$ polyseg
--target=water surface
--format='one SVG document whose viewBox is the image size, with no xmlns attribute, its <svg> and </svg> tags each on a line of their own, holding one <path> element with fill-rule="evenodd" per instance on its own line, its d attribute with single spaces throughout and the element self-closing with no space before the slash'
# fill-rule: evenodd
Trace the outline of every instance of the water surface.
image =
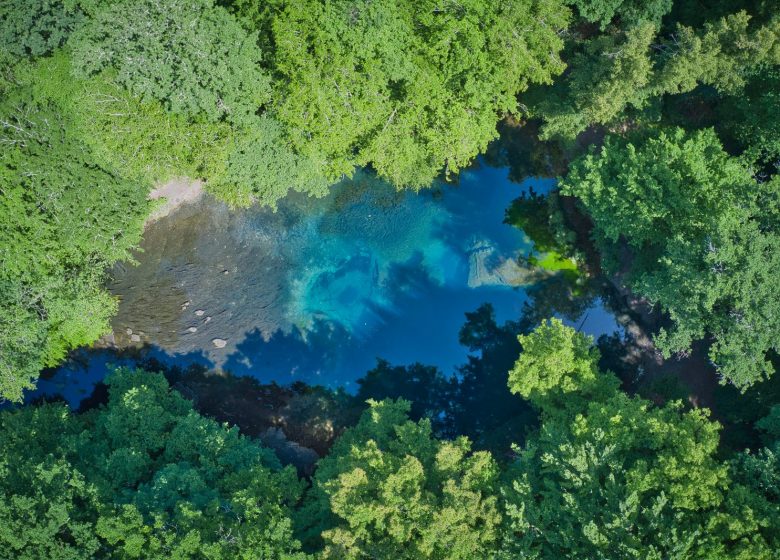
<svg viewBox="0 0 780 560">
<path fill-rule="evenodd" d="M 494 305 L 498 321 L 518 319 L 527 296 L 524 288 L 546 279 L 546 273 L 520 264 L 519 257 L 533 253 L 533 244 L 521 230 L 503 223 L 506 207 L 527 189 L 545 193 L 554 186 L 554 180 L 530 178 L 519 184 L 508 180 L 508 169 L 480 166 L 463 172 L 457 185 L 438 184 L 419 193 L 399 192 L 365 171 L 335 186 L 329 196 L 318 200 L 293 195 L 284 200 L 276 212 L 261 208 L 232 210 L 210 198 L 182 208 L 148 227 L 134 264 L 124 262 L 113 270 L 110 290 L 120 298 L 119 311 L 113 322 L 115 340 L 121 346 L 143 346 L 147 354 L 177 365 L 194 363 L 282 383 L 297 381 L 350 388 L 381 357 L 399 365 L 415 362 L 437 365 L 448 374 L 465 361 L 467 350 L 458 344 L 458 333 L 467 313 L 486 301 Z M 94 379 L 103 377 L 111 352 L 91 352 L 81 361 L 65 363 L 53 380 L 42 381 L 37 393 L 58 390 L 75 401 Z M 618 329 L 611 315 L 596 305 L 576 325 L 594 335 Z"/>
</svg>

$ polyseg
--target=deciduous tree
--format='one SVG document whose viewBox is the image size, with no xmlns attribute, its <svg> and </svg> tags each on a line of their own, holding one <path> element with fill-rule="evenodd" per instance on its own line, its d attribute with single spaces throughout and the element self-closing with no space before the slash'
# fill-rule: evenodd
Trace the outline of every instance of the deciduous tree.
<svg viewBox="0 0 780 560">
<path fill-rule="evenodd" d="M 112 170 L 97 165 L 88 149 L 73 132 L 72 123 L 54 101 L 30 87 L 19 87 L 8 95 L 0 105 L 0 193 L 0 282 L 9 289 L 0 298 L 3 318 L 0 346 L 11 349 L 0 356 L 0 371 L 2 375 L 2 398 L 20 400 L 23 388 L 29 388 L 41 368 L 55 365 L 71 348 L 92 342 L 108 330 L 108 320 L 116 304 L 102 288 L 104 269 L 117 260 L 129 257 L 129 250 L 138 242 L 147 208 L 145 186 L 121 178 Z"/>
<path fill-rule="evenodd" d="M 776 348 L 780 335 L 780 317 L 773 302 L 779 300 L 773 274 L 780 264 L 780 238 L 778 234 L 778 181 L 757 182 L 737 158 L 727 156 L 713 130 L 687 133 L 679 128 L 650 137 L 628 140 L 610 136 L 602 148 L 576 161 L 562 184 L 563 193 L 577 196 L 596 224 L 592 233 L 609 272 L 620 272 L 619 251 L 626 245 L 633 254 L 627 279 L 632 289 L 664 307 L 674 322 L 673 329 L 661 332 L 656 340 L 666 354 L 688 349 L 693 341 L 713 335 L 710 357 L 726 380 L 744 388 L 774 370 L 765 353 Z"/>
<path fill-rule="evenodd" d="M 73 416 L 63 404 L 49 404 L 0 413 L 0 485 L 4 498 L 0 506 L 0 556 L 18 558 L 84 559 L 97 557 L 159 559 L 170 558 L 214 560 L 255 557 L 277 560 L 302 560 L 298 542 L 292 538 L 291 511 L 302 489 L 293 468 L 282 469 L 273 453 L 231 430 L 195 413 L 190 402 L 171 390 L 163 375 L 122 369 L 109 376 L 109 400 L 106 406 Z"/>
<path fill-rule="evenodd" d="M 609 560 L 678 558 L 683 559 L 772 558 L 776 547 L 775 525 L 777 501 L 772 491 L 744 481 L 749 469 L 731 479 L 737 470 L 717 457 L 720 425 L 710 419 L 707 409 L 685 411 L 680 401 L 657 407 L 645 400 L 621 393 L 615 382 L 602 384 L 602 391 L 593 393 L 587 379 L 612 376 L 595 370 L 595 357 L 587 347 L 587 340 L 571 328 L 549 322 L 524 339 L 524 350 L 510 379 L 510 386 L 527 379 L 527 393 L 544 405 L 541 429 L 529 438 L 509 472 L 503 494 L 506 498 L 507 520 L 502 558 L 588 558 Z M 557 402 L 538 399 L 554 392 L 578 403 L 575 410 L 562 398 Z M 570 414 L 549 414 L 549 408 L 569 407 Z"/>
<path fill-rule="evenodd" d="M 587 21 L 598 23 L 603 31 L 616 17 L 626 24 L 632 24 L 642 21 L 649 21 L 658 25 L 662 17 L 670 11 L 673 4 L 672 0 L 569 0 L 569 4 L 575 7 L 579 15 Z"/>
<path fill-rule="evenodd" d="M 145 101 L 157 100 L 172 112 L 194 119 L 217 121 L 225 119 L 238 124 L 255 114 L 270 98 L 270 79 L 260 65 L 263 55 L 256 43 L 256 37 L 246 32 L 225 9 L 214 5 L 212 0 L 129 0 L 112 3 L 100 11 L 70 39 L 69 44 L 72 50 L 75 76 L 88 77 L 108 68 L 116 70 L 115 80 Z"/>
<path fill-rule="evenodd" d="M 0 43 L 2 49 L 16 58 L 35 57 L 46 55 L 62 45 L 73 31 L 84 22 L 84 14 L 79 8 L 66 1 L 60 0 L 1 0 L 0 5 Z"/>
<path fill-rule="evenodd" d="M 452 173 L 467 165 L 496 135 L 496 123 L 502 114 L 518 112 L 516 94 L 532 83 L 547 83 L 564 68 L 557 55 L 563 44 L 557 33 L 568 24 L 568 10 L 553 0 L 514 0 L 500 3 L 472 0 L 455 4 L 399 0 L 380 2 L 310 0 L 285 3 L 273 17 L 274 67 L 280 77 L 276 107 L 279 119 L 289 127 L 296 149 L 325 168 L 332 179 L 352 172 L 355 166 L 369 164 L 398 186 L 426 187 L 439 172 Z"/>
<path fill-rule="evenodd" d="M 329 455 L 318 464 L 308 502 L 300 520 L 316 543 L 320 534 L 324 544 L 324 558 L 335 558 L 466 559 L 487 556 L 496 541 L 501 517 L 495 492 L 498 470 L 490 455 L 484 452 L 470 453 L 470 443 L 464 438 L 445 442 L 434 440 L 428 419 L 415 423 L 407 419 L 408 401 L 373 401 L 356 426 L 347 430 L 334 445 Z"/>
<path fill-rule="evenodd" d="M 625 27 L 572 45 L 571 71 L 551 88 L 535 93 L 539 100 L 531 108 L 546 122 L 542 128 L 542 138 L 549 139 L 554 137 L 573 138 L 592 124 L 617 127 L 638 111 L 642 111 L 665 95 L 690 92 L 700 85 L 712 86 L 722 93 L 733 95 L 742 91 L 748 76 L 760 69 L 780 64 L 780 18 L 774 17 L 764 21 L 752 22 L 750 15 L 743 11 L 707 23 L 701 30 L 679 24 L 671 35 L 660 35 L 657 23 L 641 20 Z"/>
</svg>

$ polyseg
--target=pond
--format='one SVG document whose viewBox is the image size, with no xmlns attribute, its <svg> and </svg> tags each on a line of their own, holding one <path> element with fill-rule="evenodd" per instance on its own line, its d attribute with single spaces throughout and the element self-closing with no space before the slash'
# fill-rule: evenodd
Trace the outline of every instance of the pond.
<svg viewBox="0 0 780 560">
<path fill-rule="evenodd" d="M 549 273 L 522 264 L 522 257 L 534 253 L 533 244 L 521 230 L 504 223 L 505 211 L 512 201 L 531 188 L 544 194 L 556 185 L 553 179 L 529 178 L 519 184 L 508 180 L 509 169 L 477 165 L 461 173 L 457 184 L 437 184 L 418 193 L 400 192 L 365 171 L 334 186 L 330 195 L 319 200 L 289 195 L 275 212 L 259 207 L 235 211 L 207 197 L 149 225 L 134 264 L 124 262 L 113 269 L 110 289 L 120 300 L 119 311 L 112 324 L 117 347 L 141 347 L 143 355 L 181 366 L 195 364 L 283 384 L 296 381 L 350 389 L 381 357 L 395 364 L 425 363 L 449 373 L 466 360 L 467 351 L 457 340 L 465 315 L 487 301 L 493 305 L 499 322 L 519 318 L 529 286 L 545 281 Z M 30 397 L 61 392 L 74 406 L 106 372 L 108 364 L 123 362 L 110 350 L 78 352 L 49 379 L 42 379 Z M 585 332 L 595 335 L 619 330 L 614 319 L 598 302 L 575 322 Z"/>
</svg>

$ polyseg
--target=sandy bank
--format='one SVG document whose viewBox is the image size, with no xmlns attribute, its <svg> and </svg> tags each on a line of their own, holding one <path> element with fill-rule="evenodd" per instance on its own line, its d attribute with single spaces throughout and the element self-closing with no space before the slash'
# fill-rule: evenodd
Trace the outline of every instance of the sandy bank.
<svg viewBox="0 0 780 560">
<path fill-rule="evenodd" d="M 148 200 L 163 200 L 148 217 L 145 223 L 146 226 L 170 214 L 180 206 L 198 201 L 202 196 L 204 192 L 203 185 L 203 181 L 184 177 L 180 178 L 174 178 L 163 184 L 158 186 L 149 193 Z"/>
</svg>

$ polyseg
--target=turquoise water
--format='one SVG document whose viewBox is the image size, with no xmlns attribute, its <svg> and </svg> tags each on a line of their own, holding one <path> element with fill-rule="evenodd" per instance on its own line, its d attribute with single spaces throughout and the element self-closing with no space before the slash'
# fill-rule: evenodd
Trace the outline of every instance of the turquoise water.
<svg viewBox="0 0 780 560">
<path fill-rule="evenodd" d="M 502 222 L 509 203 L 530 188 L 542 193 L 555 186 L 551 179 L 530 178 L 519 184 L 508 180 L 508 169 L 477 166 L 462 173 L 457 185 L 440 184 L 419 193 L 400 193 L 365 171 L 335 186 L 328 197 L 317 200 L 294 196 L 285 199 L 276 213 L 262 208 L 233 211 L 211 199 L 183 208 L 149 227 L 135 263 L 116 266 L 110 288 L 120 299 L 119 312 L 113 323 L 115 343 L 121 348 L 139 346 L 142 354 L 180 365 L 194 363 L 280 383 L 299 381 L 349 389 L 380 357 L 398 365 L 416 362 L 436 365 L 448 373 L 466 361 L 467 350 L 458 344 L 458 333 L 466 314 L 486 302 L 492 303 L 499 321 L 519 318 L 528 286 L 545 280 L 545 273 L 518 264 L 518 258 L 533 251 L 532 242 L 519 230 Z M 41 382 L 35 394 L 62 392 L 74 405 L 105 372 L 110 363 L 119 361 L 111 350 L 91 350 L 63 365 L 52 379 Z M 596 335 L 618 329 L 612 316 L 597 305 L 576 322 L 586 332 Z"/>
</svg>

